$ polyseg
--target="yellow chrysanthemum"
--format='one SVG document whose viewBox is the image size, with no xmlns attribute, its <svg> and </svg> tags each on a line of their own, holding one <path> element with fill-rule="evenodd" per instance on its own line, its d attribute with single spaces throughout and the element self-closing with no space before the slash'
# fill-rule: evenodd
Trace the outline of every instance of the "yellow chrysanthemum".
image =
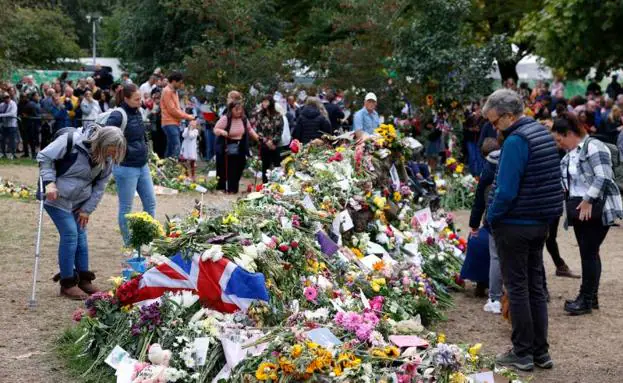
<svg viewBox="0 0 623 383">
<path fill-rule="evenodd" d="M 393 194 L 393 198 L 395 202 L 400 202 L 402 198 L 402 197 L 400 193 L 401 192 L 395 191 Z"/>
<path fill-rule="evenodd" d="M 299 344 L 296 344 L 292 346 L 291 351 L 291 355 L 293 358 L 297 358 L 301 355 L 303 350 L 303 346 Z"/>
<path fill-rule="evenodd" d="M 437 343 L 445 343 L 446 341 L 446 337 L 444 333 L 440 333 L 437 338 Z"/>
<path fill-rule="evenodd" d="M 259 365 L 255 375 L 257 379 L 261 381 L 265 381 L 270 379 L 275 381 L 278 377 L 277 373 L 278 367 L 276 364 L 268 362 L 264 362 Z"/>
<path fill-rule="evenodd" d="M 353 248 L 355 247 L 351 248 L 351 249 L 355 256 L 360 259 L 364 257 L 363 253 L 357 248 Z"/>
<path fill-rule="evenodd" d="M 482 343 L 478 343 L 469 348 L 469 353 L 472 357 L 476 357 L 479 353 L 482 347 Z"/>
<path fill-rule="evenodd" d="M 400 356 L 400 350 L 395 346 L 386 346 L 384 350 L 386 355 L 389 357 L 394 358 L 396 358 Z"/>
<path fill-rule="evenodd" d="M 455 372 L 450 375 L 450 383 L 466 383 L 469 381 L 468 380 L 465 375 L 460 372 Z"/>
</svg>

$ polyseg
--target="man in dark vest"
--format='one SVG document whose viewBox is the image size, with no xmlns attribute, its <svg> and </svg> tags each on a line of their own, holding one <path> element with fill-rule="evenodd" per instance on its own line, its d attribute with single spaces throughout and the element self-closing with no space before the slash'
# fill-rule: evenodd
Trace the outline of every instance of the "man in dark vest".
<svg viewBox="0 0 623 383">
<path fill-rule="evenodd" d="M 555 141 L 547 129 L 531 118 L 523 116 L 523 102 L 517 93 L 508 89 L 501 89 L 490 95 L 483 110 L 484 114 L 504 139 L 498 168 L 490 198 L 487 221 L 491 227 L 498 250 L 504 283 L 509 297 L 512 326 L 512 349 L 496 358 L 496 364 L 514 367 L 521 370 L 531 370 L 536 366 L 542 368 L 553 368 L 553 362 L 549 355 L 547 338 L 548 324 L 547 299 L 543 284 L 544 280 L 543 251 L 548 232 L 548 223 L 561 216 L 563 208 L 563 195 L 561 181 L 560 161 Z"/>
</svg>

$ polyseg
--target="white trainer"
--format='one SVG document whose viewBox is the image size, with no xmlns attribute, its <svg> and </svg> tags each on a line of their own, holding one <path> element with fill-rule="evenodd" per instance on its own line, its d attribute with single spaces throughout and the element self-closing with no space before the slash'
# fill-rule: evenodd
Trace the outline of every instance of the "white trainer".
<svg viewBox="0 0 623 383">
<path fill-rule="evenodd" d="M 501 305 L 500 301 L 493 301 L 489 299 L 483 308 L 485 312 L 487 312 L 495 314 L 501 314 Z"/>
</svg>

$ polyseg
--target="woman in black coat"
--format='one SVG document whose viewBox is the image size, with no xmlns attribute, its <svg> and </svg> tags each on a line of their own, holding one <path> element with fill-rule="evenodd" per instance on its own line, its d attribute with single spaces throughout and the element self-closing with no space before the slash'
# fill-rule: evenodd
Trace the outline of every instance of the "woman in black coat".
<svg viewBox="0 0 623 383">
<path fill-rule="evenodd" d="M 324 134 L 332 134 L 332 128 L 326 110 L 319 99 L 315 97 L 308 97 L 302 110 L 301 110 L 297 119 L 296 126 L 292 134 L 293 138 L 298 140 L 304 144 L 319 138 Z"/>
</svg>

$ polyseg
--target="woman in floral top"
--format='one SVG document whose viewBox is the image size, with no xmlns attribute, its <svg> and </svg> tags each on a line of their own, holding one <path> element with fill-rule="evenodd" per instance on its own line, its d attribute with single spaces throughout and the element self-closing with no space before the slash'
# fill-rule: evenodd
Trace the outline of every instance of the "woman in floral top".
<svg viewBox="0 0 623 383">
<path fill-rule="evenodd" d="M 262 177 L 263 183 L 268 183 L 267 171 L 274 166 L 279 166 L 280 158 L 279 147 L 284 125 L 282 115 L 275 110 L 275 103 L 272 95 L 267 95 L 262 99 L 261 109 L 257 116 L 257 120 L 256 131 L 260 137 L 260 154 L 262 165 Z"/>
</svg>

